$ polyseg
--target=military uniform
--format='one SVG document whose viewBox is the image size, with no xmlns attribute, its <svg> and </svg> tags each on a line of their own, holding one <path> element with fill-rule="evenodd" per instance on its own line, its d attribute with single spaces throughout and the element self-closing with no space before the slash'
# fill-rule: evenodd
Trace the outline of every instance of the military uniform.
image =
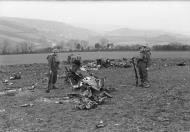
<svg viewBox="0 0 190 132">
<path fill-rule="evenodd" d="M 54 53 L 50 55 L 47 56 L 48 64 L 49 68 L 49 72 L 48 76 L 49 74 L 48 78 L 49 78 L 48 84 L 48 88 L 46 92 L 48 92 L 51 90 L 49 89 L 55 88 L 55 84 L 57 80 L 57 72 L 58 74 L 59 65 L 60 61 L 59 61 L 57 53 L 56 52 L 58 51 L 54 51 Z"/>
<path fill-rule="evenodd" d="M 68 56 L 67 59 L 68 64 L 72 64 L 75 60 L 77 60 L 81 62 L 81 56 L 80 55 L 76 55 L 72 54 Z"/>
<path fill-rule="evenodd" d="M 148 68 L 149 68 L 151 64 L 151 60 L 150 55 L 151 55 L 150 50 L 148 47 L 142 46 L 144 47 L 140 47 L 140 56 L 137 60 L 137 65 L 139 73 L 139 74 L 141 81 L 141 86 L 144 87 L 150 87 L 150 85 L 148 79 Z"/>
</svg>

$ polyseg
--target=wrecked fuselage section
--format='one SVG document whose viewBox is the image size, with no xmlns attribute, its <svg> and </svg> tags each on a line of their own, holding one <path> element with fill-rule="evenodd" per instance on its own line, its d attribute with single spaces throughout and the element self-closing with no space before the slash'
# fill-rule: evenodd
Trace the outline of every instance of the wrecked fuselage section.
<svg viewBox="0 0 190 132">
<path fill-rule="evenodd" d="M 109 98 L 112 98 L 112 96 L 108 93 L 104 87 L 104 84 L 105 78 L 100 78 L 93 76 L 95 75 L 84 76 L 81 74 L 75 73 L 77 72 L 72 72 L 70 69 L 66 68 L 66 76 L 65 81 L 71 85 L 73 90 L 74 91 L 79 94 L 78 95 L 77 97 L 79 100 L 75 106 L 78 109 L 83 110 L 87 109 L 85 110 L 91 109 L 96 107 L 100 104 L 104 103 L 105 100 Z"/>
</svg>

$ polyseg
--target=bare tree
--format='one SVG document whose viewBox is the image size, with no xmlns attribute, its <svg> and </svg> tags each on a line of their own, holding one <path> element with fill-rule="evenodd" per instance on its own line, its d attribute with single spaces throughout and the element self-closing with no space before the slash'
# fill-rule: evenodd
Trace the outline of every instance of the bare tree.
<svg viewBox="0 0 190 132">
<path fill-rule="evenodd" d="M 95 43 L 95 48 L 99 50 L 101 47 L 102 46 L 98 43 Z"/>
<path fill-rule="evenodd" d="M 23 53 L 27 53 L 28 51 L 28 43 L 25 41 L 21 43 L 21 52 Z"/>
<path fill-rule="evenodd" d="M 72 49 L 76 49 L 76 46 L 79 42 L 79 40 L 74 39 L 70 39 L 67 43 L 68 46 Z"/>
<path fill-rule="evenodd" d="M 0 48 L 1 48 L 1 52 L 2 54 L 6 54 L 10 51 L 8 51 L 10 45 L 9 41 L 5 39 L 3 42 L 2 46 Z"/>
<path fill-rule="evenodd" d="M 28 45 L 27 43 L 28 47 L 28 52 L 32 53 L 34 49 L 34 45 L 35 46 L 33 42 L 29 41 Z"/>
<path fill-rule="evenodd" d="M 100 40 L 100 44 L 102 48 L 106 48 L 109 41 L 105 38 L 101 38 Z"/>
<path fill-rule="evenodd" d="M 113 49 L 114 45 L 113 43 L 108 43 L 107 45 L 107 49 Z"/>
<path fill-rule="evenodd" d="M 82 46 L 80 43 L 77 43 L 76 45 L 76 49 L 79 50 L 81 50 Z"/>
<path fill-rule="evenodd" d="M 20 48 L 19 45 L 16 45 L 16 53 L 18 54 L 20 52 Z"/>
<path fill-rule="evenodd" d="M 58 42 L 58 46 L 62 49 L 64 49 L 65 45 L 66 47 L 66 42 L 64 40 L 60 40 L 62 41 Z"/>
<path fill-rule="evenodd" d="M 83 49 L 87 49 L 88 45 L 89 42 L 85 40 L 81 40 L 81 45 Z"/>
</svg>

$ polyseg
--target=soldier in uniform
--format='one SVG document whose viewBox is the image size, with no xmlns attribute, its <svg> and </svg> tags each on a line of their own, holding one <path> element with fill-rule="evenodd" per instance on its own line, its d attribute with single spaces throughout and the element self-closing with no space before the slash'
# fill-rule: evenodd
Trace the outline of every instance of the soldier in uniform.
<svg viewBox="0 0 190 132">
<path fill-rule="evenodd" d="M 58 58 L 58 51 L 57 49 L 53 49 L 53 53 L 47 56 L 48 63 L 49 69 L 49 74 L 48 79 L 49 77 L 48 86 L 48 87 L 46 91 L 48 94 L 50 91 L 50 89 L 55 89 L 55 87 L 56 89 L 55 84 L 57 80 L 57 74 L 59 67 L 60 62 Z"/>
<path fill-rule="evenodd" d="M 73 54 L 71 54 L 67 57 L 67 61 L 69 65 L 70 63 L 71 65 Z"/>
<path fill-rule="evenodd" d="M 147 46 L 143 46 L 139 48 L 140 55 L 137 60 L 137 65 L 139 73 L 140 78 L 141 80 L 141 84 L 140 86 L 147 88 L 151 87 L 150 86 L 148 79 L 148 71 L 151 64 L 151 60 L 150 56 L 151 54 L 150 50 Z"/>
</svg>

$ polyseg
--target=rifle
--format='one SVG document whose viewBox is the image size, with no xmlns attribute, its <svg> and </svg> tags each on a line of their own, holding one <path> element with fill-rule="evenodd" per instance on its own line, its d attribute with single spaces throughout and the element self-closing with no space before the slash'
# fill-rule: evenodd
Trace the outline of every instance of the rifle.
<svg viewBox="0 0 190 132">
<path fill-rule="evenodd" d="M 133 65 L 133 66 L 135 73 L 136 85 L 137 87 L 138 85 L 138 76 L 136 66 L 136 62 L 135 64 L 136 58 L 134 56 L 131 60 L 131 62 Z"/>
<path fill-rule="evenodd" d="M 52 58 L 53 59 L 51 55 L 48 55 L 47 60 L 48 58 L 48 62 L 50 66 L 49 67 L 49 79 L 47 92 L 49 93 L 50 89 L 52 89 L 53 84 L 51 83 L 53 83 L 53 79 L 54 73 L 51 69 L 51 66 L 53 62 Z M 50 73 L 50 71 L 51 71 L 51 72 Z"/>
</svg>

